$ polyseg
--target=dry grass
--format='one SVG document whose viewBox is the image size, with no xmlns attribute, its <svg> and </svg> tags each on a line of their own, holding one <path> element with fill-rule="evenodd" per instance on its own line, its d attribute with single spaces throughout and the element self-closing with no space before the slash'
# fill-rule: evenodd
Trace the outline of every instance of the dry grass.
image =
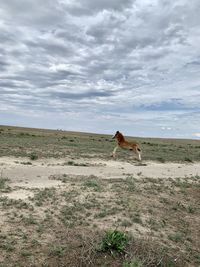
<svg viewBox="0 0 200 267">
<path fill-rule="evenodd" d="M 71 155 L 71 157 L 76 159 L 81 157 L 90 158 L 96 156 L 105 159 L 109 159 L 112 151 L 115 145 L 115 141 L 111 139 L 111 136 L 86 133 L 82 133 L 62 131 L 37 129 L 14 127 L 0 126 L 0 155 L 3 156 L 29 157 L 30 159 L 34 159 L 44 157 L 62 158 Z M 143 138 L 126 138 L 131 141 L 133 139 L 140 143 L 143 153 L 142 155 L 144 160 L 155 160 L 163 163 L 167 161 L 180 161 L 188 163 L 195 161 L 200 161 L 200 144 L 198 140 L 161 139 Z M 118 158 L 121 160 L 128 159 L 132 160 L 132 153 L 122 150 L 118 152 Z"/>
<path fill-rule="evenodd" d="M 1 242 L 0 249 L 0 266 L 121 266 L 136 261 L 141 262 L 145 267 L 162 266 L 199 266 L 200 244 L 198 237 L 200 233 L 199 222 L 199 213 L 200 207 L 199 198 L 200 188 L 199 177 L 174 180 L 170 179 L 164 180 L 143 178 L 135 180 L 132 176 L 125 179 L 102 180 L 97 177 L 72 177 L 64 177 L 63 186 L 58 189 L 52 188 L 39 190 L 34 188 L 34 197 L 25 201 L 0 198 L 0 210 L 4 223 L 1 228 L 0 235 Z M 106 229 L 118 229 L 123 232 L 128 232 L 129 241 L 124 253 L 120 254 L 100 251 L 99 245 Z M 61 176 L 55 176 L 51 178 L 62 180 Z"/>
<path fill-rule="evenodd" d="M 61 186 L 42 189 L 25 189 L 33 192 L 33 196 L 22 200 L 14 200 L 5 196 L 15 189 L 6 177 L 0 177 L 0 267 L 15 267 L 39 266 L 59 267 L 63 266 L 76 267 L 93 266 L 134 267 L 138 266 L 143 267 L 198 267 L 200 263 L 200 226 L 200 204 L 199 200 L 200 190 L 200 176 L 171 179 L 167 178 L 163 179 L 143 177 L 139 172 L 137 179 L 127 174 L 125 178 L 111 179 L 104 179 L 94 176 L 72 176 L 64 174 L 50 176 L 49 178 L 61 181 Z M 1 127 L 1 154 L 9 156 L 31 156 L 26 167 L 31 168 L 30 160 L 34 163 L 35 158 L 31 158 L 32 152 L 39 157 L 63 157 L 70 152 L 71 160 L 65 163 L 77 168 L 82 165 L 75 160 L 83 156 L 89 158 L 98 153 L 104 159 L 108 159 L 108 150 L 112 151 L 113 144 L 107 136 L 16 128 Z M 180 140 L 147 140 L 139 139 L 143 146 L 147 157 L 158 160 L 158 150 L 160 159 L 176 161 L 185 159 L 182 153 L 190 148 L 192 160 L 199 160 L 199 149 L 196 141 Z M 128 242 L 124 250 L 120 253 L 113 251 L 101 251 L 101 245 L 105 232 L 109 229 L 116 229 L 127 234 Z M 173 150 L 171 156 L 175 152 L 180 145 L 182 149 L 170 158 L 168 152 L 169 148 Z M 122 162 L 127 154 L 118 155 Z"/>
</svg>

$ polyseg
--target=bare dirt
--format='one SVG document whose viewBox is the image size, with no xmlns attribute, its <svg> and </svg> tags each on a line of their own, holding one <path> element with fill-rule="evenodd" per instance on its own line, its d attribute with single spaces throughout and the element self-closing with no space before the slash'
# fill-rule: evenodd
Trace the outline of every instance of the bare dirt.
<svg viewBox="0 0 200 267">
<path fill-rule="evenodd" d="M 0 170 L 1 176 L 8 178 L 10 180 L 11 186 L 16 188 L 16 190 L 5 194 L 9 197 L 14 198 L 23 199 L 31 195 L 32 193 L 27 191 L 28 189 L 35 188 L 42 188 L 60 186 L 63 182 L 49 178 L 53 175 L 57 175 L 78 176 L 83 175 L 99 177 L 101 179 L 111 179 L 124 178 L 128 175 L 131 175 L 136 178 L 140 179 L 141 177 L 156 178 L 181 178 L 200 175 L 200 163 L 173 163 L 143 162 L 142 163 L 136 162 L 132 164 L 118 161 L 119 160 L 112 160 L 106 161 L 97 159 L 93 159 L 89 161 L 84 159 L 75 161 L 73 166 L 69 165 L 71 159 L 42 159 L 31 162 L 31 165 L 27 164 L 28 160 L 27 158 L 0 157 Z"/>
</svg>

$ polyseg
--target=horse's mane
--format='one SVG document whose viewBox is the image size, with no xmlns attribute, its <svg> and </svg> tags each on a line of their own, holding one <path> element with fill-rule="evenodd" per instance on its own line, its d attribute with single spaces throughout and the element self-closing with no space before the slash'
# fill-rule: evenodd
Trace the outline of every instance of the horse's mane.
<svg viewBox="0 0 200 267">
<path fill-rule="evenodd" d="M 124 136 L 119 132 L 117 136 L 118 141 L 120 142 L 124 142 L 125 140 Z"/>
</svg>

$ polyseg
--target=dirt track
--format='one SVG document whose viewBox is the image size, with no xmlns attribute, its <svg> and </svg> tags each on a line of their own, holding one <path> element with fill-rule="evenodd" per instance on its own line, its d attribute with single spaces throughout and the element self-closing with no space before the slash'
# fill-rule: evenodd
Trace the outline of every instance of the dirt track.
<svg viewBox="0 0 200 267">
<path fill-rule="evenodd" d="M 128 174 L 139 179 L 140 177 L 161 178 L 181 178 L 200 175 L 200 163 L 181 163 L 169 163 L 147 162 L 140 163 L 136 162 L 132 164 L 118 161 L 117 159 L 106 161 L 95 159 L 88 161 L 83 159 L 79 160 L 71 161 L 73 165 L 70 165 L 70 160 L 62 159 L 42 159 L 30 162 L 27 158 L 22 158 L 0 157 L 0 166 L 1 176 L 9 179 L 11 186 L 17 189 L 6 195 L 12 198 L 27 198 L 30 194 L 24 189 L 33 188 L 43 188 L 47 187 L 58 186 L 62 184 L 61 181 L 49 179 L 53 175 L 62 175 L 64 174 L 68 176 L 89 176 L 93 175 L 102 179 L 107 179 L 126 178 Z M 27 164 L 28 161 L 30 165 Z"/>
</svg>

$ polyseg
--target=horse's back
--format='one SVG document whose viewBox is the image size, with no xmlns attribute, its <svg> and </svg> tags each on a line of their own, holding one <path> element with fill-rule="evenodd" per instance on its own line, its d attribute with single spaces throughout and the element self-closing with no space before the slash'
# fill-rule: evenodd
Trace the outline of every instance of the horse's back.
<svg viewBox="0 0 200 267">
<path fill-rule="evenodd" d="M 119 144 L 119 145 L 124 148 L 126 148 L 133 149 L 137 147 L 139 145 L 135 142 L 131 142 L 126 141 L 122 142 Z"/>
</svg>

